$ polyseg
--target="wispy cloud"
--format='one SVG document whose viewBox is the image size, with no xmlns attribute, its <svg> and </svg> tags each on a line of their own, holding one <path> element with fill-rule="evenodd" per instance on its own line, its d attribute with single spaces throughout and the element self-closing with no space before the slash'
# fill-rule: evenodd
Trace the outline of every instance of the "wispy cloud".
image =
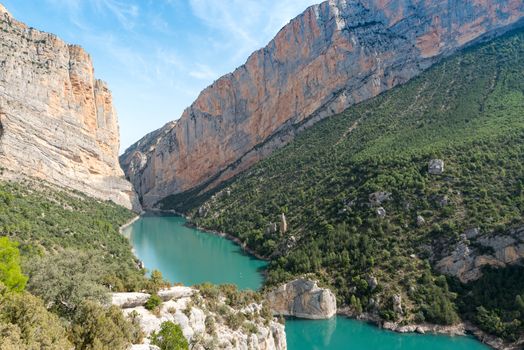
<svg viewBox="0 0 524 350">
<path fill-rule="evenodd" d="M 263 10 L 259 1 L 225 0 L 221 1 L 205 0 L 190 0 L 190 4 L 194 14 L 197 17 L 210 28 L 222 34 L 221 44 L 229 46 L 235 42 L 236 54 L 243 55 L 258 44 L 257 36 L 253 34 L 253 29 L 250 25 L 250 21 L 254 25 L 255 19 L 259 18 Z"/>
<path fill-rule="evenodd" d="M 140 14 L 140 10 L 139 6 L 130 2 L 118 0 L 45 0 L 51 5 L 66 11 L 69 15 L 69 19 L 79 28 L 83 30 L 87 30 L 91 28 L 88 21 L 85 20 L 85 11 L 93 11 L 100 15 L 105 16 L 109 15 L 116 19 L 123 28 L 127 30 L 133 29 Z"/>
<path fill-rule="evenodd" d="M 96 0 L 88 2 L 91 3 L 98 9 L 100 13 L 105 13 L 108 11 L 113 14 L 113 15 L 126 30 L 130 30 L 134 28 L 137 20 L 140 14 L 139 6 L 128 1 L 110 0 Z"/>
<path fill-rule="evenodd" d="M 189 71 L 189 75 L 197 79 L 204 80 L 211 80 L 217 77 L 217 73 L 210 67 L 208 65 L 202 64 L 196 64 L 196 70 Z"/>
<path fill-rule="evenodd" d="M 220 46 L 232 50 L 231 59 L 237 61 L 240 57 L 245 58 L 253 51 L 263 46 L 293 17 L 309 6 L 319 2 L 319 0 L 281 0 L 277 1 L 265 0 L 189 0 L 194 15 L 210 28 L 217 31 L 221 34 L 221 40 L 217 42 Z"/>
</svg>

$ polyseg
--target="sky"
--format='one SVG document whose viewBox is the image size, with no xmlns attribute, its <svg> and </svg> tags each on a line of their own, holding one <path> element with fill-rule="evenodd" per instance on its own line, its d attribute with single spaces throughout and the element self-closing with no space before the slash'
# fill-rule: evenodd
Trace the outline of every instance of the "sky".
<svg viewBox="0 0 524 350">
<path fill-rule="evenodd" d="M 198 93 L 218 78 L 243 64 L 252 52 L 266 45 L 286 23 L 320 0 L 0 0 L 14 17 L 32 27 L 55 34 L 67 42 L 80 45 L 88 51 L 93 59 L 97 77 L 108 82 L 119 117 L 121 140 L 121 152 L 146 134 L 181 116 L 182 112 L 198 97 Z"/>
</svg>

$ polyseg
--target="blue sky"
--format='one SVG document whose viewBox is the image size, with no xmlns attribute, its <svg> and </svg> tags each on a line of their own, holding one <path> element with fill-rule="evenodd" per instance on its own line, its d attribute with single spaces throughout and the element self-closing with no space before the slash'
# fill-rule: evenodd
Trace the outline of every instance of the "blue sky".
<svg viewBox="0 0 524 350">
<path fill-rule="evenodd" d="M 199 92 L 219 77 L 244 63 L 251 52 L 264 46 L 291 19 L 319 0 L 0 0 L 14 17 L 33 27 L 56 34 L 67 42 L 81 45 L 90 53 L 93 59 L 97 76 L 109 83 L 119 115 L 122 150 L 149 132 L 160 127 L 169 121 L 179 118 L 185 108 L 195 100 Z"/>
</svg>

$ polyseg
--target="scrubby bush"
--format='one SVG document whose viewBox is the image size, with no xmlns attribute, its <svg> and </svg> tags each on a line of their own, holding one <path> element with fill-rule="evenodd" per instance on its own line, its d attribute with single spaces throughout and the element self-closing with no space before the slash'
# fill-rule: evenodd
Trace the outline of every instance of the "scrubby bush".
<svg viewBox="0 0 524 350">
<path fill-rule="evenodd" d="M 70 318 L 74 315 L 78 306 L 85 300 L 95 300 L 103 304 L 109 303 L 109 290 L 100 283 L 100 277 L 107 268 L 99 257 L 80 251 L 66 250 L 56 255 L 47 255 L 41 258 L 35 259 L 27 268 L 30 278 L 28 285 L 28 290 L 32 293 L 42 298 L 51 309 L 63 317 Z"/>
<path fill-rule="evenodd" d="M 93 301 L 84 301 L 78 308 L 74 316 L 72 330 L 71 339 L 77 350 L 103 350 L 126 349 L 136 338 L 138 324 L 133 324 L 126 319 L 121 310 L 115 306 L 105 308 L 98 303 Z"/>
<path fill-rule="evenodd" d="M 158 332 L 154 332 L 151 337 L 152 344 L 158 346 L 162 350 L 185 350 L 189 348 L 188 340 L 185 338 L 179 325 L 175 324 L 169 321 L 161 323 L 161 328 Z"/>
<path fill-rule="evenodd" d="M 144 306 L 146 309 L 151 311 L 156 309 L 157 308 L 162 304 L 162 300 L 157 294 L 153 294 L 147 301 Z"/>
<path fill-rule="evenodd" d="M 71 349 L 72 345 L 68 340 L 66 330 L 57 316 L 46 309 L 43 302 L 38 298 L 33 296 L 26 292 L 18 293 L 9 293 L 4 291 L 4 295 L 0 297 L 0 349 L 14 349 L 18 350 L 31 349 L 39 349 L 58 350 Z"/>
<path fill-rule="evenodd" d="M 157 270 L 153 270 L 150 278 L 147 282 L 147 288 L 149 292 L 154 294 L 158 292 L 160 289 L 169 287 L 170 285 L 168 281 L 165 281 L 161 272 Z"/>
</svg>

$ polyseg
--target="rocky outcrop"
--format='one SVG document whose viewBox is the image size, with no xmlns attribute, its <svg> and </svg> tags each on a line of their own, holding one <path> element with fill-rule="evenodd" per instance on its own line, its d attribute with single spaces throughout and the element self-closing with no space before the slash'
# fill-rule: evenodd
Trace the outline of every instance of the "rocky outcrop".
<svg viewBox="0 0 524 350">
<path fill-rule="evenodd" d="M 287 232 L 288 228 L 287 220 L 285 215 L 283 212 L 280 217 L 280 223 L 279 227 L 280 231 L 281 234 L 285 234 Z"/>
<path fill-rule="evenodd" d="M 14 19 L 4 8 L 0 7 L 0 167 L 7 169 L 6 176 L 27 176 L 42 179 L 65 188 L 77 190 L 100 199 L 113 201 L 128 208 L 138 209 L 139 205 L 131 185 L 125 178 L 118 162 L 119 142 L 119 133 L 117 117 L 112 101 L 111 93 L 105 83 L 95 78 L 91 57 L 79 46 L 69 45 L 53 35 L 30 28 Z"/>
<path fill-rule="evenodd" d="M 524 258 L 524 226 L 509 231 L 508 233 L 503 235 L 494 233 L 481 236 L 479 228 L 469 229 L 462 235 L 452 251 L 446 256 L 442 258 L 437 262 L 436 267 L 440 272 L 457 277 L 464 283 L 475 280 L 482 276 L 482 270 L 483 266 L 502 267 L 522 262 Z"/>
<path fill-rule="evenodd" d="M 267 294 L 266 297 L 275 315 L 293 316 L 294 317 L 310 319 L 328 319 L 334 316 L 337 311 L 335 295 L 329 289 L 323 288 L 319 288 L 316 282 L 304 279 L 297 279 L 281 286 Z"/>
<path fill-rule="evenodd" d="M 372 206 L 379 206 L 385 202 L 391 200 L 392 193 L 386 192 L 378 191 L 380 192 L 375 192 L 370 194 L 369 197 L 369 201 Z"/>
<path fill-rule="evenodd" d="M 495 35 L 516 23 L 524 16 L 524 3 L 519 0 L 433 1 L 383 0 L 330 0 L 309 8 L 283 28 L 266 47 L 252 54 L 243 66 L 219 79 L 203 91 L 176 123 L 170 123 L 131 146 L 120 159 L 127 177 L 133 182 L 146 207 L 151 207 L 167 196 L 186 192 L 197 193 L 205 191 L 230 178 L 290 141 L 297 133 L 321 119 L 340 112 L 352 105 L 370 98 L 407 81 L 445 56 L 485 35 Z"/>
<path fill-rule="evenodd" d="M 381 328 L 399 333 L 416 333 L 423 334 L 427 333 L 438 334 L 443 334 L 455 336 L 462 336 L 466 335 L 466 330 L 465 325 L 461 323 L 456 325 L 445 325 L 427 324 L 425 323 L 413 325 L 405 325 L 393 322 L 381 322 Z"/>
<path fill-rule="evenodd" d="M 158 294 L 164 301 L 159 310 L 154 313 L 145 309 L 144 304 L 151 295 L 144 293 L 114 293 L 112 297 L 113 304 L 122 308 L 125 315 L 134 315 L 139 319 L 140 325 L 146 336 L 145 343 L 133 345 L 131 349 L 138 350 L 155 349 L 149 345 L 149 337 L 154 331 L 158 331 L 163 322 L 170 321 L 180 325 L 184 335 L 191 344 L 190 348 L 195 350 L 212 349 L 265 350 L 283 350 L 287 349 L 284 325 L 280 324 L 274 319 L 267 320 L 261 316 L 262 305 L 253 303 L 239 310 L 231 308 L 226 302 L 224 297 L 210 303 L 201 296 L 199 291 L 189 287 L 176 286 L 166 290 L 162 290 Z M 232 326 L 228 321 L 232 316 L 224 316 L 224 313 L 230 315 L 241 313 L 245 321 L 237 327 Z"/>
<path fill-rule="evenodd" d="M 431 159 L 428 165 L 428 170 L 429 174 L 435 175 L 439 175 L 443 174 L 444 170 L 444 161 L 439 159 Z"/>
</svg>

